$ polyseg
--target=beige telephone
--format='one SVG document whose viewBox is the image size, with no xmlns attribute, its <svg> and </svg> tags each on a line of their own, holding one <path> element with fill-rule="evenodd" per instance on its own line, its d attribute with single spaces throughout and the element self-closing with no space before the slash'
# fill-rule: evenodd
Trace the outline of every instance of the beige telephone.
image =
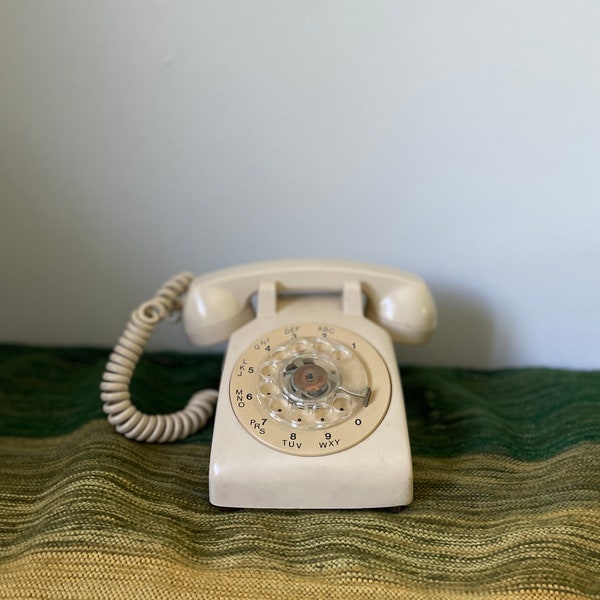
<svg viewBox="0 0 600 600">
<path fill-rule="evenodd" d="M 436 307 L 426 284 L 418 277 L 406 272 L 347 261 L 295 260 L 259 263 L 226 269 L 195 278 L 185 273 L 166 283 L 154 299 L 139 306 L 108 362 L 102 385 L 102 398 L 111 423 L 123 434 L 140 441 L 173 441 L 192 434 L 208 420 L 218 396 L 211 453 L 209 483 L 211 504 L 226 507 L 269 508 L 355 508 L 403 506 L 412 502 L 412 464 L 400 378 L 392 341 L 416 345 L 426 341 L 436 325 Z M 179 299 L 186 292 L 182 318 L 189 339 L 200 346 L 229 340 L 219 392 L 208 390 L 195 395 L 183 410 L 171 415 L 148 416 L 135 409 L 129 395 L 129 380 L 155 323 L 181 307 Z"/>
</svg>

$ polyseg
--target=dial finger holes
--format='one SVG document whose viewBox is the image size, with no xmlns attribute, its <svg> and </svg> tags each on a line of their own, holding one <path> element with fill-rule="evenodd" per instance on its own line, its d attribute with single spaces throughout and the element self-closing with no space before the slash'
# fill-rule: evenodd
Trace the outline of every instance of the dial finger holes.
<svg viewBox="0 0 600 600">
<path fill-rule="evenodd" d="M 258 404 L 275 420 L 303 430 L 319 429 L 339 424 L 351 418 L 362 405 L 350 390 L 360 390 L 369 385 L 363 366 L 349 344 L 320 335 L 292 338 L 284 343 L 275 343 L 270 355 L 263 356 L 257 367 L 254 382 Z"/>
<path fill-rule="evenodd" d="M 343 347 L 340 346 L 333 348 L 331 354 L 334 360 L 339 361 L 343 361 L 348 360 L 352 357 L 350 351 Z"/>
<path fill-rule="evenodd" d="M 318 426 L 324 426 L 328 424 L 332 421 L 332 416 L 330 407 L 323 407 L 315 410 L 314 413 L 315 424 Z"/>
<path fill-rule="evenodd" d="M 302 353 L 306 351 L 309 347 L 309 342 L 304 339 L 298 339 L 293 342 L 290 346 L 291 352 L 294 354 Z"/>
<path fill-rule="evenodd" d="M 333 406 L 337 411 L 342 412 L 347 412 L 351 411 L 353 403 L 351 397 L 347 394 L 337 394 L 333 402 Z"/>
<path fill-rule="evenodd" d="M 291 424 L 301 426 L 308 423 L 308 416 L 304 410 L 298 408 L 294 408 L 290 413 L 289 417 L 291 422 Z"/>
<path fill-rule="evenodd" d="M 269 403 L 269 409 L 271 413 L 275 416 L 283 417 L 283 416 L 287 415 L 288 410 L 290 406 L 285 401 L 280 398 L 273 398 Z"/>
<path fill-rule="evenodd" d="M 291 349 L 287 346 L 281 346 L 272 351 L 271 357 L 276 360 L 284 360 L 290 357 L 292 353 Z"/>
<path fill-rule="evenodd" d="M 331 354 L 332 346 L 328 341 L 321 339 L 316 339 L 313 344 L 313 349 L 318 353 L 327 354 L 327 355 Z"/>
<path fill-rule="evenodd" d="M 260 375 L 266 378 L 273 377 L 277 373 L 278 363 L 277 361 L 270 361 L 262 364 L 260 368 Z"/>
<path fill-rule="evenodd" d="M 263 380 L 259 385 L 259 390 L 260 394 L 268 397 L 276 395 L 279 391 L 279 388 L 273 380 Z"/>
</svg>

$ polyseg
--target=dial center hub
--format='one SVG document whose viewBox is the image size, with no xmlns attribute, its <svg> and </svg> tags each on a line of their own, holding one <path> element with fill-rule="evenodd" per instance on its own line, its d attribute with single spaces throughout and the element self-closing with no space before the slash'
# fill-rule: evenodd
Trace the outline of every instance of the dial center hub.
<svg viewBox="0 0 600 600">
<path fill-rule="evenodd" d="M 302 392 L 313 397 L 321 395 L 328 391 L 328 374 L 324 368 L 316 364 L 304 364 L 295 370 L 291 378 L 291 384 L 294 390 Z"/>
</svg>

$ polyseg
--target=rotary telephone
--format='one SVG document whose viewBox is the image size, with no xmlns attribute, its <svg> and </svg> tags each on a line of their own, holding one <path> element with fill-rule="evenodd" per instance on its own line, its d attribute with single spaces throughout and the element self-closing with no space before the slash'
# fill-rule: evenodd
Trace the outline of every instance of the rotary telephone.
<svg viewBox="0 0 600 600">
<path fill-rule="evenodd" d="M 402 391 L 393 343 L 423 344 L 436 326 L 435 302 L 423 280 L 408 272 L 347 261 L 295 260 L 256 263 L 217 271 L 198 277 L 185 272 L 168 281 L 152 300 L 144 303 L 135 311 L 107 363 L 100 394 L 109 420 L 119 432 L 137 441 L 168 442 L 190 436 L 207 422 L 216 406 L 209 475 L 210 503 L 223 507 L 268 508 L 367 508 L 404 506 L 412 501 L 412 464 Z M 128 383 L 156 323 L 181 310 L 186 334 L 193 343 L 204 346 L 229 340 L 219 391 L 205 390 L 195 394 L 183 410 L 169 415 L 145 415 L 131 403 Z"/>
</svg>

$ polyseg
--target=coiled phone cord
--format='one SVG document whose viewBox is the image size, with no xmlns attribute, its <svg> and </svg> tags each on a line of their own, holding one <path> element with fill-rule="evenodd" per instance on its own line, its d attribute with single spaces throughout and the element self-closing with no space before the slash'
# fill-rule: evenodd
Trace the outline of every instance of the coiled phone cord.
<svg viewBox="0 0 600 600">
<path fill-rule="evenodd" d="M 203 428 L 214 412 L 218 394 L 216 390 L 203 390 L 194 394 L 182 410 L 167 415 L 147 415 L 135 407 L 131 400 L 129 387 L 134 370 L 157 323 L 163 320 L 173 313 L 181 309 L 180 296 L 186 292 L 194 276 L 185 272 L 175 276 L 165 283 L 153 299 L 143 303 L 133 312 L 123 333 L 113 350 L 106 365 L 101 386 L 101 396 L 104 412 L 108 414 L 108 420 L 118 432 L 135 441 L 164 443 L 171 442 L 185 438 Z"/>
</svg>

